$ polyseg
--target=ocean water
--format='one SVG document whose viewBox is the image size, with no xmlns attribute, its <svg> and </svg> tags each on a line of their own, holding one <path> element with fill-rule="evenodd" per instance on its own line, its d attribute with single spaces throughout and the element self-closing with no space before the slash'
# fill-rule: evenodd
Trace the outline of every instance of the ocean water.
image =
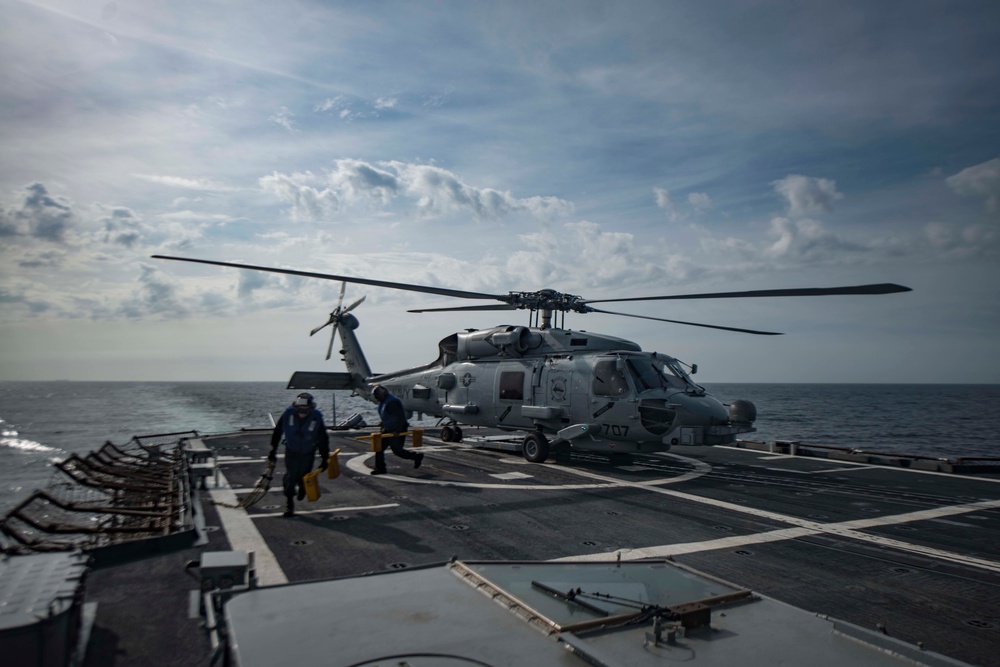
<svg viewBox="0 0 1000 667">
<path fill-rule="evenodd" d="M 10 508 L 37 488 L 47 487 L 54 474 L 53 463 L 75 453 L 85 454 L 109 440 L 121 446 L 134 436 L 192 430 L 205 434 L 226 432 L 243 428 L 267 428 L 296 395 L 281 382 L 0 382 L 0 512 Z M 876 451 L 944 457 L 1000 457 L 1000 385 L 705 384 L 707 390 L 725 403 L 742 398 L 757 404 L 757 432 L 743 437 L 763 441 L 786 439 L 809 443 L 863 448 Z M 378 421 L 374 405 L 344 392 L 323 392 L 316 396 L 329 424 L 360 412 L 370 424 Z"/>
</svg>

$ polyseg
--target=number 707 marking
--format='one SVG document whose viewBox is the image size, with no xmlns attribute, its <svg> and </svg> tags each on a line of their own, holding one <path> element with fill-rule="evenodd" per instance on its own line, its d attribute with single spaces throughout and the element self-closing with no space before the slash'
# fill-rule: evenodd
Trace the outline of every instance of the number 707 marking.
<svg viewBox="0 0 1000 667">
<path fill-rule="evenodd" d="M 601 424 L 603 431 L 603 435 L 608 436 L 627 437 L 629 429 L 629 425 L 607 424 Z"/>
</svg>

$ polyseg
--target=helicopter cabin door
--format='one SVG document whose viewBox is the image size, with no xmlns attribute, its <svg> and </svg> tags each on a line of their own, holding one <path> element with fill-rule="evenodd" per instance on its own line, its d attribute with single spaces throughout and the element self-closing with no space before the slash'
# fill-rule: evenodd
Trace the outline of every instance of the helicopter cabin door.
<svg viewBox="0 0 1000 667">
<path fill-rule="evenodd" d="M 532 374 L 530 367 L 519 363 L 504 363 L 499 366 L 496 381 L 497 399 L 495 403 L 497 423 L 498 427 L 523 428 L 532 426 L 532 421 L 522 415 L 522 407 L 526 405 L 530 406 L 532 402 L 532 392 L 530 384 Z"/>
</svg>

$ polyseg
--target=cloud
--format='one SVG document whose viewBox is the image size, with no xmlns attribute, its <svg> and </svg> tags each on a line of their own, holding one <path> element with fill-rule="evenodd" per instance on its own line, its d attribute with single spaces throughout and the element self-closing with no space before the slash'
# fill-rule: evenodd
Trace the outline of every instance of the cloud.
<svg viewBox="0 0 1000 667">
<path fill-rule="evenodd" d="M 331 113 L 341 120 L 347 122 L 364 119 L 372 119 L 380 117 L 380 112 L 391 110 L 397 106 L 398 98 L 381 97 L 372 102 L 354 99 L 353 103 L 343 95 L 333 96 L 314 106 L 314 111 L 318 113 Z M 355 108 L 362 107 L 361 111 Z"/>
<path fill-rule="evenodd" d="M 775 237 L 774 241 L 763 250 L 764 255 L 773 259 L 791 259 L 801 261 L 817 261 L 834 259 L 848 253 L 854 253 L 867 250 L 864 246 L 844 239 L 826 230 L 820 222 L 811 219 L 793 220 L 779 217 L 771 220 L 770 236 Z"/>
<path fill-rule="evenodd" d="M 434 166 L 393 161 L 381 162 L 376 165 L 355 159 L 338 159 L 324 177 L 308 172 L 287 175 L 276 172 L 258 181 L 262 190 L 292 205 L 293 218 L 303 220 L 329 220 L 343 203 L 360 203 L 383 208 L 403 197 L 415 202 L 418 212 L 427 218 L 459 213 L 471 213 L 477 220 L 495 220 L 517 213 L 525 213 L 539 219 L 548 221 L 573 213 L 572 202 L 550 196 L 516 197 L 508 191 L 470 186 L 450 171 Z"/>
<path fill-rule="evenodd" d="M 27 310 L 30 314 L 37 315 L 47 312 L 52 307 L 46 302 L 35 298 L 29 294 L 23 287 L 17 286 L 8 286 L 0 285 L 0 304 L 5 310 L 12 309 L 22 309 Z"/>
<path fill-rule="evenodd" d="M 204 179 L 194 179 L 176 176 L 141 174 L 135 174 L 134 177 L 150 182 L 177 188 L 199 191 L 214 192 L 235 192 L 242 191 L 242 188 L 235 187 Z"/>
<path fill-rule="evenodd" d="M 837 191 L 835 182 L 828 179 L 807 177 L 800 175 L 790 175 L 782 179 L 771 182 L 776 192 L 786 199 L 788 205 L 787 212 L 789 216 L 796 218 L 823 213 L 827 213 L 832 211 L 834 201 L 841 199 L 843 195 Z"/>
<path fill-rule="evenodd" d="M 262 177 L 258 182 L 263 192 L 276 196 L 281 201 L 292 204 L 291 215 L 294 220 L 306 220 L 310 221 L 327 220 L 339 209 L 340 203 L 339 199 L 332 189 L 315 187 L 313 184 L 319 185 L 319 179 L 309 171 L 288 175 L 275 172 L 271 176 Z"/>
<path fill-rule="evenodd" d="M 332 186 L 339 191 L 344 198 L 352 201 L 365 200 L 386 205 L 399 193 L 403 186 L 396 175 L 388 171 L 358 160 L 348 159 L 340 159 L 335 162 L 335 167 L 329 176 L 329 181 Z"/>
<path fill-rule="evenodd" d="M 120 206 L 116 207 L 110 207 L 106 214 L 100 219 L 104 229 L 104 242 L 119 244 L 129 248 L 135 247 L 142 238 L 150 232 L 150 227 L 144 224 L 141 218 L 129 208 Z"/>
<path fill-rule="evenodd" d="M 268 286 L 272 283 L 273 274 L 254 271 L 239 271 L 238 276 L 238 296 L 242 299 L 251 298 L 254 291 Z"/>
<path fill-rule="evenodd" d="M 935 222 L 925 226 L 924 230 L 927 241 L 935 251 L 946 257 L 961 259 L 965 259 L 988 255 L 993 255 L 1000 245 L 1000 234 L 996 228 L 983 225 L 949 225 Z"/>
<path fill-rule="evenodd" d="M 695 211 L 696 214 L 700 214 L 712 208 L 713 204 L 709 196 L 705 193 L 691 193 L 688 197 L 688 202 Z"/>
<path fill-rule="evenodd" d="M 661 284 L 685 280 L 699 271 L 696 267 L 680 256 L 670 255 L 662 244 L 640 241 L 633 233 L 604 230 L 598 223 L 584 221 L 563 224 L 560 232 L 544 231 L 519 236 L 523 248 L 512 255 L 506 263 L 505 268 L 513 284 L 529 289 L 560 283 L 597 288 L 645 287 L 650 284 Z"/>
<path fill-rule="evenodd" d="M 297 131 L 293 121 L 294 115 L 287 107 L 281 107 L 277 112 L 267 119 L 275 123 L 294 133 Z"/>
<path fill-rule="evenodd" d="M 571 203 L 555 197 L 516 198 L 508 191 L 500 191 L 490 188 L 478 188 L 465 184 L 453 173 L 434 166 L 393 162 L 383 163 L 394 169 L 405 184 L 408 194 L 416 198 L 418 209 L 425 215 L 438 215 L 466 211 L 472 212 L 479 220 L 495 220 L 516 212 L 525 212 L 539 219 L 549 220 L 572 213 L 573 208 Z"/>
<path fill-rule="evenodd" d="M 23 269 L 55 269 L 62 265 L 66 258 L 67 254 L 65 250 L 50 247 L 45 249 L 33 248 L 22 249 L 18 251 L 17 266 Z"/>
<path fill-rule="evenodd" d="M 0 236 L 28 236 L 47 241 L 60 243 L 64 241 L 68 230 L 77 222 L 78 218 L 71 201 L 63 197 L 52 197 L 42 183 L 36 182 L 24 187 L 23 200 L 18 208 L 8 210 L 0 209 Z"/>
<path fill-rule="evenodd" d="M 995 158 L 986 162 L 964 169 L 957 174 L 945 179 L 947 185 L 959 196 L 966 196 L 983 197 L 986 201 L 986 207 L 988 211 L 993 212 L 1000 210 L 1000 158 Z"/>
<path fill-rule="evenodd" d="M 179 298 L 179 288 L 176 284 L 157 269 L 147 264 L 140 264 L 140 274 L 136 280 L 131 296 L 123 300 L 118 310 L 119 314 L 129 318 L 140 318 L 144 316 L 160 314 L 168 314 L 172 317 L 185 316 L 189 313 L 189 308 L 185 306 L 184 299 Z"/>
<path fill-rule="evenodd" d="M 657 206 L 663 209 L 667 212 L 668 219 L 675 222 L 679 216 L 675 205 L 667 189 L 659 187 L 654 187 L 653 192 Z"/>
</svg>

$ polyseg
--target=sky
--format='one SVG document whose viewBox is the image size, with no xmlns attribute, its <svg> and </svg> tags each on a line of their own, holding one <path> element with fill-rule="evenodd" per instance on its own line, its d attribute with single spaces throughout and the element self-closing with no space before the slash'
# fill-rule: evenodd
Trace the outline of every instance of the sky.
<svg viewBox="0 0 1000 667">
<path fill-rule="evenodd" d="M 0 0 L 0 380 L 286 380 L 294 370 L 344 370 L 337 356 L 324 362 L 329 330 L 309 337 L 336 304 L 340 283 L 151 259 L 159 253 L 493 293 L 550 288 L 590 299 L 893 282 L 914 290 L 892 295 L 606 303 L 603 308 L 669 319 L 783 332 L 784 336 L 757 336 L 594 313 L 567 315 L 566 327 L 615 335 L 697 365 L 701 382 L 1000 383 L 1000 3 L 989 1 L 549 1 L 323 2 L 317 1 Z M 374 371 L 385 372 L 426 363 L 437 357 L 437 342 L 455 330 L 528 323 L 527 311 L 413 314 L 406 309 L 471 305 L 435 296 L 349 284 L 346 300 L 368 297 L 357 309 L 358 334 Z"/>
</svg>

